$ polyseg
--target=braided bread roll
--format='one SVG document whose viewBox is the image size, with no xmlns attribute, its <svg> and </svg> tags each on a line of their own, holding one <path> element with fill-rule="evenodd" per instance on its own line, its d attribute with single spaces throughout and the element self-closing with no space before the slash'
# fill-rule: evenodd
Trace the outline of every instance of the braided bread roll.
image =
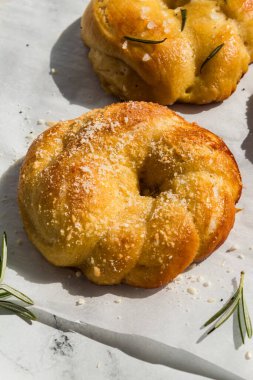
<svg viewBox="0 0 253 380">
<path fill-rule="evenodd" d="M 42 254 L 54 265 L 78 267 L 93 282 L 104 285 L 124 282 L 134 286 L 152 288 L 168 283 L 193 262 L 199 262 L 208 256 L 225 240 L 234 223 L 235 207 L 241 192 L 241 179 L 237 165 L 230 151 L 220 138 L 195 124 L 191 124 L 165 107 L 152 103 L 130 102 L 117 104 L 91 111 L 74 120 L 60 122 L 47 130 L 38 137 L 28 151 L 21 170 L 19 185 L 19 205 L 28 236 Z"/>
<path fill-rule="evenodd" d="M 90 48 L 89 57 L 95 71 L 98 75 L 103 87 L 111 93 L 125 100 L 141 100 L 152 101 L 167 105 L 177 101 L 181 102 L 202 104 L 221 101 L 231 95 L 243 74 L 247 71 L 249 63 L 253 61 L 253 0 L 127 0 L 92 0 L 84 13 L 81 23 L 81 36 L 86 45 Z M 130 41 L 124 37 L 131 37 L 144 40 L 155 41 L 161 41 L 166 38 L 162 43 L 145 43 Z"/>
</svg>

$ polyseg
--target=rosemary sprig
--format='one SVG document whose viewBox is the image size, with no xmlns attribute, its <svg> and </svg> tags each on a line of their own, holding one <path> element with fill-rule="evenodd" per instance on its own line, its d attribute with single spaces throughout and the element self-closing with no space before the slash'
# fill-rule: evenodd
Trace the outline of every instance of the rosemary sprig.
<svg viewBox="0 0 253 380">
<path fill-rule="evenodd" d="M 240 333 L 243 344 L 244 344 L 244 330 L 243 328 L 244 326 L 247 333 L 249 339 L 252 337 L 252 325 L 250 317 L 244 295 L 244 272 L 241 272 L 240 283 L 238 288 L 232 297 L 225 306 L 224 306 L 213 316 L 204 324 L 204 328 L 209 325 L 218 319 L 218 320 L 214 325 L 208 332 L 208 335 L 218 328 L 230 318 L 237 309 L 238 322 Z"/>
<path fill-rule="evenodd" d="M 166 37 L 160 40 L 150 40 L 137 38 L 128 36 L 124 36 L 124 40 L 125 39 L 129 41 L 137 42 L 145 44 L 158 44 L 162 43 L 166 40 L 168 39 Z"/>
<path fill-rule="evenodd" d="M 248 337 L 248 338 L 252 338 L 252 325 L 251 320 L 249 315 L 247 305 L 244 296 L 244 291 L 242 288 L 242 295 L 241 300 L 243 312 L 244 319 L 246 330 Z"/>
<path fill-rule="evenodd" d="M 183 31 L 186 23 L 187 15 L 187 9 L 180 9 L 181 13 L 182 22 L 181 23 L 181 31 Z"/>
<path fill-rule="evenodd" d="M 5 232 L 4 231 L 2 238 L 2 253 L 0 259 L 0 283 L 2 283 L 4 277 L 7 261 L 7 236 Z"/>
<path fill-rule="evenodd" d="M 241 301 L 238 305 L 237 310 L 237 314 L 239 327 L 241 338 L 244 345 L 245 342 L 243 330 L 243 323 L 241 309 Z"/>
<path fill-rule="evenodd" d="M 201 73 L 203 68 L 217 53 L 221 50 L 224 45 L 224 43 L 223 43 L 219 45 L 208 55 L 208 56 L 204 61 L 201 66 L 200 69 L 200 73 Z"/>
<path fill-rule="evenodd" d="M 29 305 L 33 305 L 33 301 L 29 297 L 8 285 L 2 283 L 4 277 L 7 261 L 7 237 L 6 233 L 3 233 L 2 240 L 2 248 L 0 256 L 0 307 L 13 312 L 19 316 L 25 319 L 30 320 L 35 320 L 36 316 L 29 310 L 27 308 L 8 300 L 2 300 L 9 297 L 14 297 L 20 300 Z"/>
</svg>

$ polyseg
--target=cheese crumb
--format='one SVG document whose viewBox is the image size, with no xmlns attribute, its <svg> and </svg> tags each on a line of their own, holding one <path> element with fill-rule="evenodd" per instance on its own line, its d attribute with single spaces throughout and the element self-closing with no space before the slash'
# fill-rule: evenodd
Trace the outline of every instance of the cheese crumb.
<svg viewBox="0 0 253 380">
<path fill-rule="evenodd" d="M 147 29 L 154 29 L 156 25 L 153 21 L 149 21 L 147 25 Z"/>
<path fill-rule="evenodd" d="M 96 277 L 100 277 L 101 273 L 100 268 L 95 266 L 94 269 L 94 276 Z"/>
<path fill-rule="evenodd" d="M 128 47 L 128 41 L 124 41 L 124 43 L 122 45 L 122 49 L 126 50 Z"/>
<path fill-rule="evenodd" d="M 117 299 L 113 301 L 115 302 L 113 303 L 119 304 L 123 301 L 121 299 Z"/>
<path fill-rule="evenodd" d="M 239 259 L 244 259 L 244 255 L 241 254 L 239 255 L 238 256 Z"/>
<path fill-rule="evenodd" d="M 150 55 L 146 53 L 146 55 L 145 53 L 142 59 L 142 61 L 146 62 L 147 61 L 151 60 L 151 56 Z"/>
<path fill-rule="evenodd" d="M 216 300 L 214 298 L 210 298 L 206 301 L 209 303 L 214 303 Z"/>
<path fill-rule="evenodd" d="M 77 278 L 81 277 L 82 273 L 81 271 L 77 271 L 75 274 Z"/>
<path fill-rule="evenodd" d="M 205 287 L 207 287 L 211 286 L 211 282 L 209 281 L 207 281 L 203 283 L 204 288 Z"/>
<path fill-rule="evenodd" d="M 50 71 L 51 76 L 52 75 L 57 73 L 57 72 L 55 68 L 51 68 Z"/>
<path fill-rule="evenodd" d="M 198 294 L 198 290 L 195 288 L 191 287 L 187 289 L 187 292 L 192 295 L 197 295 Z"/>
<path fill-rule="evenodd" d="M 246 351 L 245 358 L 246 360 L 250 360 L 252 358 L 252 354 L 249 350 L 247 353 Z"/>
<path fill-rule="evenodd" d="M 141 11 L 140 18 L 143 20 L 147 19 L 147 14 L 150 10 L 150 7 L 144 6 L 142 8 L 141 6 Z"/>
</svg>

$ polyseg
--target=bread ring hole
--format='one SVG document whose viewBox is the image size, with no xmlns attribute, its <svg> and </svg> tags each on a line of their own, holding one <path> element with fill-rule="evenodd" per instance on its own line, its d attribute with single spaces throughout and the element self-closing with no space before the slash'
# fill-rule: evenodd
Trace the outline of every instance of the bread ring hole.
<svg viewBox="0 0 253 380">
<path fill-rule="evenodd" d="M 151 184 L 153 185 L 146 183 L 146 182 L 144 177 L 140 176 L 139 179 L 139 187 L 140 195 L 142 196 L 146 196 L 155 198 L 161 193 L 159 185 L 155 184 Z"/>
<path fill-rule="evenodd" d="M 146 196 L 155 198 L 165 191 L 170 191 L 170 184 L 169 179 L 174 177 L 174 172 L 175 170 L 174 165 L 175 161 L 179 161 L 181 157 L 176 157 L 175 152 L 173 152 L 173 148 L 169 147 L 166 143 L 162 141 L 160 137 L 157 141 L 156 139 L 152 141 L 150 148 L 142 164 L 137 173 L 138 182 L 139 186 L 139 192 L 141 196 Z"/>
<path fill-rule="evenodd" d="M 151 180 L 152 177 L 149 172 L 147 172 L 148 169 L 145 165 L 139 172 L 138 174 L 139 190 L 140 195 L 143 196 L 156 198 L 161 192 L 161 183 L 157 183 L 159 182 L 155 179 Z"/>
</svg>

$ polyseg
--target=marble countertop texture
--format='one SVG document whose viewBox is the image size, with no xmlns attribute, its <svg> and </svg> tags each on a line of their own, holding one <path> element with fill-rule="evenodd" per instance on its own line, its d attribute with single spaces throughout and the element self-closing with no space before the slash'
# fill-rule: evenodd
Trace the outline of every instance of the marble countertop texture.
<svg viewBox="0 0 253 380">
<path fill-rule="evenodd" d="M 203 380 L 208 378 L 174 370 L 164 366 L 147 363 L 125 354 L 119 350 L 109 346 L 99 343 L 80 334 L 72 332 L 64 332 L 60 329 L 54 328 L 38 322 L 33 322 L 32 326 L 14 315 L 4 315 L 0 314 L 0 355 L 1 377 L 6 380 L 98 380 L 124 380 L 133 379 L 137 380 L 150 379 L 165 380 L 169 379 L 182 380 Z"/>
</svg>

